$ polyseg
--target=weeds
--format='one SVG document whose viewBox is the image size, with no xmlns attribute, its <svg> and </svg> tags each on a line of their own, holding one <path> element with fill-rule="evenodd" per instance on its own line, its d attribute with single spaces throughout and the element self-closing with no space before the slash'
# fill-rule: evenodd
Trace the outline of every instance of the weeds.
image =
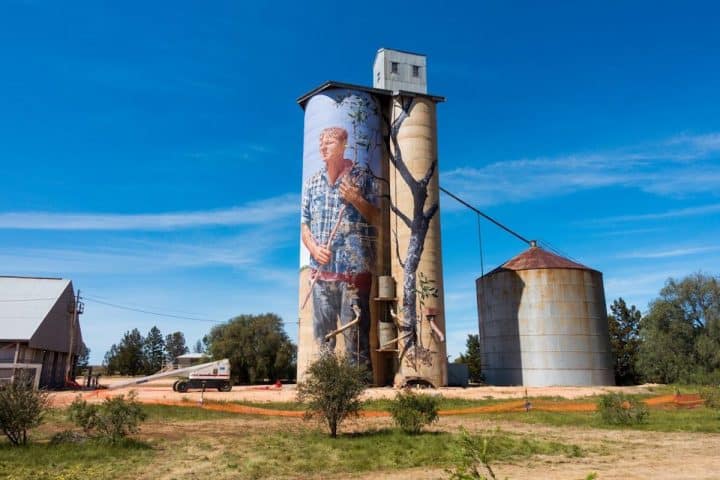
<svg viewBox="0 0 720 480">
<path fill-rule="evenodd" d="M 647 407 L 644 403 L 637 399 L 626 395 L 622 393 L 611 393 L 600 396 L 597 406 L 599 415 L 605 424 L 624 425 L 638 424 L 646 422 L 649 414 Z"/>
</svg>

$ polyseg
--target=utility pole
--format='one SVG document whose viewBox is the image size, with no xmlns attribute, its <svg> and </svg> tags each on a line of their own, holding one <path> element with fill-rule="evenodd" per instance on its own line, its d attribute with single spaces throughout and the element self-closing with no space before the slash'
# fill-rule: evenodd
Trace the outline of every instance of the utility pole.
<svg viewBox="0 0 720 480">
<path fill-rule="evenodd" d="M 72 368 L 73 360 L 72 362 L 75 339 L 75 332 L 79 314 L 82 313 L 82 308 L 80 290 L 78 289 L 73 305 L 70 319 L 69 338 L 69 345 L 67 358 L 65 372 L 65 381 L 70 380 L 70 375 Z"/>
</svg>

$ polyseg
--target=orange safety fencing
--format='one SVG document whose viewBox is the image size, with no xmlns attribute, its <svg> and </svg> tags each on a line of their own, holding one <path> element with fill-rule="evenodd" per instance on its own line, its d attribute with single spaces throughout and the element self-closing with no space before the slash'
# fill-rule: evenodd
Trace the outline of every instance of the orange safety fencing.
<svg viewBox="0 0 720 480">
<path fill-rule="evenodd" d="M 598 409 L 594 402 L 561 401 L 521 399 L 505 401 L 497 404 L 463 408 L 439 410 L 439 414 L 443 416 L 481 414 L 522 412 L 528 410 L 550 412 L 593 412 Z M 230 412 L 240 414 L 251 415 L 285 417 L 302 417 L 304 412 L 295 410 L 282 410 L 231 403 L 211 401 L 200 402 L 196 401 L 176 401 L 164 399 L 138 399 L 143 403 L 172 406 L 200 408 L 208 410 Z M 704 403 L 699 394 L 671 394 L 649 398 L 642 401 L 650 408 L 695 408 L 700 406 Z M 82 398 L 88 400 L 95 398 L 102 399 L 114 396 L 114 392 L 104 390 L 82 393 Z M 361 416 L 368 417 L 386 417 L 390 415 L 387 411 L 375 410 L 366 410 L 361 412 Z"/>
</svg>

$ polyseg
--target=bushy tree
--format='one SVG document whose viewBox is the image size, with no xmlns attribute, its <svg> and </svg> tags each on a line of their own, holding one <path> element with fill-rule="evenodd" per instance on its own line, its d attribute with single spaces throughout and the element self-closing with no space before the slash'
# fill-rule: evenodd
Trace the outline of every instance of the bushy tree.
<svg viewBox="0 0 720 480">
<path fill-rule="evenodd" d="M 349 416 L 357 416 L 361 408 L 360 395 L 366 389 L 369 373 L 366 368 L 353 364 L 345 355 L 336 355 L 332 352 L 326 350 L 318 360 L 312 363 L 307 370 L 305 380 L 297 385 L 298 402 L 306 403 L 305 419 L 318 418 L 326 422 L 331 436 L 335 439 L 339 425 Z"/>
<path fill-rule="evenodd" d="M 144 365 L 144 373 L 149 375 L 159 371 L 162 367 L 165 354 L 165 342 L 159 329 L 155 326 L 153 326 L 148 333 L 143 346 Z"/>
<path fill-rule="evenodd" d="M 611 312 L 608 316 L 608 324 L 612 355 L 614 360 L 615 378 L 616 384 L 621 385 L 637 384 L 640 379 L 636 367 L 637 359 L 640 346 L 640 339 L 639 332 L 642 313 L 633 305 L 628 308 L 627 303 L 621 298 L 617 298 L 610 307 Z"/>
<path fill-rule="evenodd" d="M 481 358 L 481 349 L 479 335 L 477 334 L 469 334 L 466 343 L 466 352 L 458 357 L 455 361 L 455 363 L 461 363 L 468 366 L 470 381 L 478 383 L 483 381 Z"/>
<path fill-rule="evenodd" d="M 131 331 L 126 332 L 118 345 L 113 344 L 110 350 L 106 353 L 105 357 L 104 364 L 109 373 L 117 372 L 123 375 L 136 375 L 144 372 L 145 363 L 144 358 L 144 338 L 136 328 Z"/>
<path fill-rule="evenodd" d="M 213 327 L 208 336 L 209 351 L 214 359 L 226 358 L 230 360 L 233 379 L 240 382 L 248 382 L 252 383 L 263 379 L 276 380 L 282 378 L 294 378 L 296 353 L 296 347 L 291 341 L 284 330 L 281 318 L 273 313 L 257 315 L 241 315 L 230 320 L 226 323 Z"/>
<path fill-rule="evenodd" d="M 176 331 L 166 336 L 165 341 L 165 346 L 168 362 L 174 362 L 176 358 L 189 352 L 184 335 L 181 331 Z"/>
<path fill-rule="evenodd" d="M 44 414 L 48 406 L 48 393 L 42 390 L 35 390 L 32 381 L 32 376 L 22 373 L 10 384 L 0 387 L 0 428 L 13 445 L 23 445 L 27 443 L 27 431 L 37 426 L 42 422 Z"/>
<path fill-rule="evenodd" d="M 638 369 L 646 380 L 663 383 L 681 382 L 691 382 L 704 383 L 720 381 L 720 280 L 716 277 L 700 273 L 696 273 L 679 280 L 671 279 L 667 281 L 658 298 L 651 303 L 647 316 L 642 320 L 640 332 L 642 343 L 640 347 L 638 359 Z"/>
</svg>

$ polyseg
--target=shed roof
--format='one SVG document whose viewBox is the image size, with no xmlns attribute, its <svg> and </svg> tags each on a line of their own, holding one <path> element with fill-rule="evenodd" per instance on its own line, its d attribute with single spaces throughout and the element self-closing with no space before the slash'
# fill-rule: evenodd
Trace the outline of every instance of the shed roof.
<svg viewBox="0 0 720 480">
<path fill-rule="evenodd" d="M 512 270 L 513 271 L 540 269 L 578 269 L 594 271 L 593 269 L 555 254 L 536 246 L 534 246 L 509 260 L 499 267 L 485 275 L 493 274 L 502 271 Z"/>
<path fill-rule="evenodd" d="M 29 341 L 33 336 L 71 282 L 65 279 L 54 278 L 18 277 L 0 276 L 0 340 Z"/>
</svg>

